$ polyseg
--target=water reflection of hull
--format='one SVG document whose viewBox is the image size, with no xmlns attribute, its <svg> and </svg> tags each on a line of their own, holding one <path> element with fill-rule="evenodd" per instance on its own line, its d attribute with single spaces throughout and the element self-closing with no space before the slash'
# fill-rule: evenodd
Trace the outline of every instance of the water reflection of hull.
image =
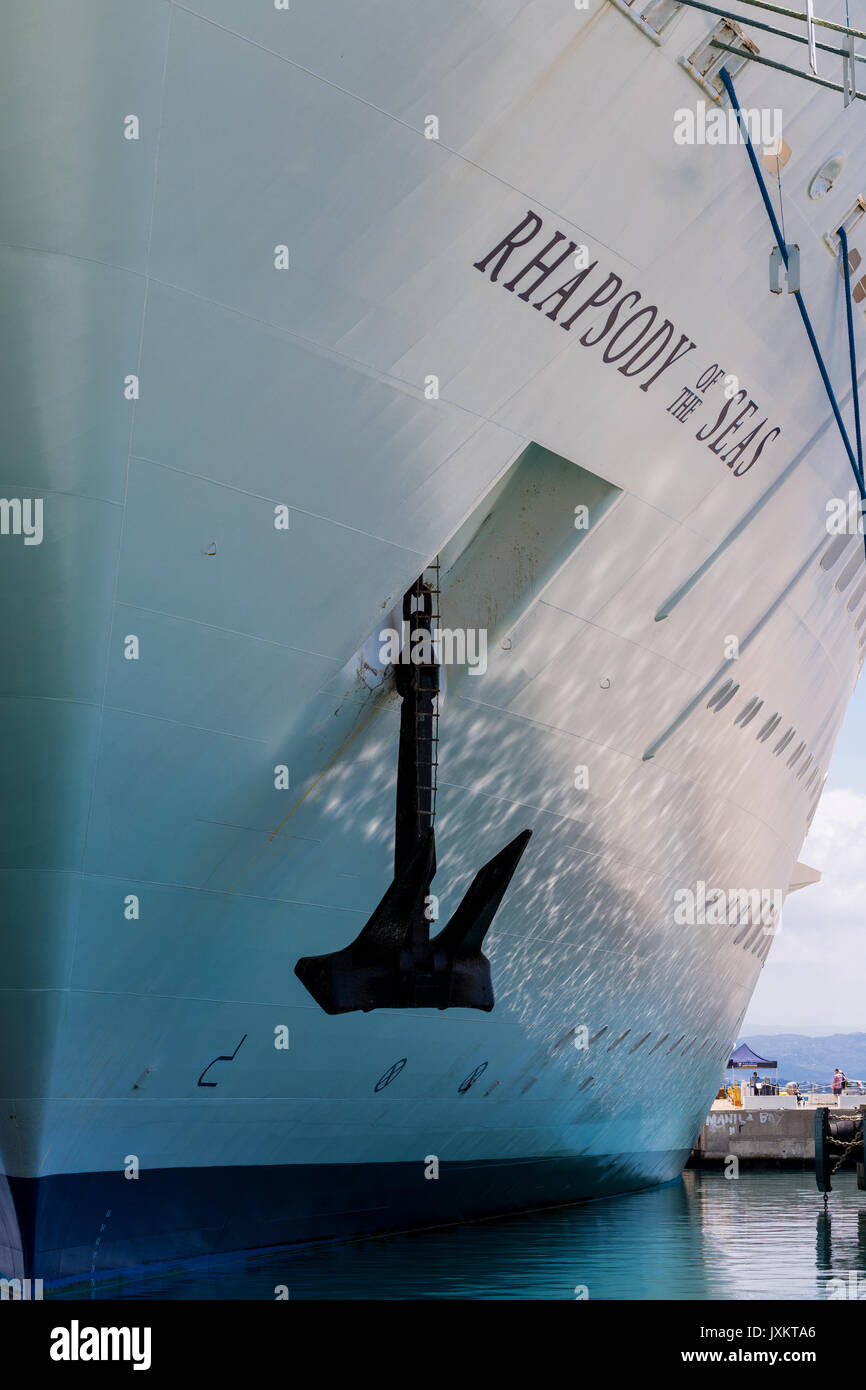
<svg viewBox="0 0 866 1390">
<path fill-rule="evenodd" d="M 322 1239 L 645 1186 L 674 1177 L 698 1130 L 773 937 L 760 922 L 678 922 L 674 895 L 696 885 L 787 890 L 861 659 L 852 554 L 825 556 L 826 499 L 850 488 L 807 350 L 778 354 L 780 303 L 766 311 L 766 230 L 739 149 L 687 150 L 670 140 L 671 112 L 700 89 L 619 13 L 566 14 L 559 0 L 519 4 L 503 29 L 475 6 L 454 30 L 445 8 L 385 4 L 375 46 L 363 8 L 347 2 L 265 18 L 230 0 L 183 8 L 70 1 L 61 14 L 38 5 L 13 29 L 16 116 L 28 138 L 26 168 L 5 152 L 1 266 L 16 357 L 5 385 L 5 493 L 45 496 L 43 544 L 2 537 L 5 1032 L 0 1078 L 5 1262 L 42 1278 L 273 1240 Z M 402 1008 L 325 1016 L 293 973 L 298 958 L 340 951 L 366 921 L 392 875 L 398 700 L 370 654 L 378 624 L 437 555 L 446 625 L 490 634 L 487 671 L 447 670 L 440 746 L 436 892 L 446 921 L 479 867 L 528 826 L 534 835 L 485 942 L 497 1001 L 493 1012 Z M 596 263 L 573 333 L 481 263 L 533 205 L 542 228 L 516 272 L 562 227 Z M 712 447 L 726 408 L 718 365 L 754 384 L 761 415 L 784 430 L 739 477 Z M 613 337 L 639 302 L 695 346 L 658 379 Z M 818 328 L 845 346 L 822 208 L 802 200 L 802 272 L 827 293 Z M 411 46 L 449 139 L 426 140 L 400 43 Z M 808 118 L 816 144 L 829 137 L 835 109 L 815 105 Z M 676 398 L 709 377 L 698 413 L 671 413 Z M 629 299 L 615 325 L 600 289 L 618 280 Z M 597 151 L 617 147 L 633 175 L 612 180 Z M 582 130 L 565 166 L 550 126 Z M 712 22 L 696 11 L 678 20 L 677 45 Z M 623 59 L 654 81 L 613 90 Z M 116 112 L 136 107 L 140 138 L 124 141 Z M 855 196 L 865 157 L 851 154 L 846 175 Z M 719 231 L 736 217 L 720 274 Z"/>
</svg>

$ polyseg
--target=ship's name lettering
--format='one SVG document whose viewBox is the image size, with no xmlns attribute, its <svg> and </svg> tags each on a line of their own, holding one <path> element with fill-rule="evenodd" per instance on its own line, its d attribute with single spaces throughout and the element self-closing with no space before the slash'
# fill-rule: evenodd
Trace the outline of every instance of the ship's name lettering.
<svg viewBox="0 0 866 1390">
<path fill-rule="evenodd" d="M 759 407 L 745 388 L 740 388 L 736 378 L 725 375 L 724 370 L 715 364 L 698 378 L 694 390 L 685 386 L 667 409 L 674 419 L 683 424 L 704 401 L 698 392 L 716 384 L 722 376 L 729 383 L 737 382 L 737 389 L 725 388 L 725 399 L 713 422 L 700 424 L 695 437 L 701 441 L 731 469 L 734 476 L 740 477 L 756 463 L 767 444 L 779 436 L 782 427 L 776 426 L 766 429 L 769 417 L 765 416 L 756 424 L 752 424 L 752 417 L 759 413 Z M 750 447 L 753 451 L 746 457 Z"/>
<path fill-rule="evenodd" d="M 588 349 L 604 344 L 601 355 L 603 362 L 616 365 L 619 373 L 629 379 L 642 378 L 638 388 L 645 393 L 673 366 L 697 348 L 695 342 L 666 318 L 658 325 L 658 305 L 640 302 L 645 298 L 639 290 L 623 290 L 623 277 L 602 267 L 596 258 L 585 265 L 577 244 L 558 231 L 546 239 L 542 236 L 543 218 L 530 209 L 522 220 L 473 267 L 569 333 L 585 314 L 590 314 L 579 326 L 588 325 L 577 341 Z M 766 418 L 732 439 L 759 409 L 744 388 L 726 392 L 725 400 L 714 424 L 701 424 L 695 436 L 724 461 L 735 476 L 743 476 L 757 461 L 766 445 L 782 431 L 777 426 L 765 431 Z M 683 424 L 704 401 L 698 392 L 725 375 L 722 368 L 713 373 L 703 372 L 696 382 L 697 391 L 685 386 L 666 411 Z M 607 310 L 603 324 L 597 311 Z M 752 455 L 744 457 L 752 445 Z"/>
</svg>

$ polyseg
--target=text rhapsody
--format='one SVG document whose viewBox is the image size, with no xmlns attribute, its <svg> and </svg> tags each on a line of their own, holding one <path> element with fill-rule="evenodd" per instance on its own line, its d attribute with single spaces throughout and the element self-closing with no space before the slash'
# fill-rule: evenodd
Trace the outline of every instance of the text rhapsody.
<svg viewBox="0 0 866 1390">
<path fill-rule="evenodd" d="M 619 373 L 629 379 L 642 378 L 639 389 L 644 392 L 696 349 L 696 343 L 666 318 L 658 323 L 659 309 L 636 290 L 623 290 L 623 277 L 600 268 L 598 259 L 589 260 L 589 250 L 557 231 L 547 241 L 541 236 L 540 249 L 530 249 L 544 226 L 542 217 L 532 210 L 473 267 L 533 308 L 566 332 L 593 320 L 577 340 L 584 348 L 602 347 L 601 361 L 615 365 Z M 696 435 L 738 478 L 750 470 L 766 446 L 782 432 L 778 425 L 767 429 L 768 417 L 760 418 L 758 405 L 740 385 L 739 378 L 713 363 L 687 385 L 680 384 L 675 400 L 665 408 L 673 419 L 684 425 L 705 402 L 700 393 L 724 379 L 724 403 L 713 411 L 716 420 L 702 421 Z M 603 322 L 595 314 L 604 308 L 608 312 Z"/>
</svg>

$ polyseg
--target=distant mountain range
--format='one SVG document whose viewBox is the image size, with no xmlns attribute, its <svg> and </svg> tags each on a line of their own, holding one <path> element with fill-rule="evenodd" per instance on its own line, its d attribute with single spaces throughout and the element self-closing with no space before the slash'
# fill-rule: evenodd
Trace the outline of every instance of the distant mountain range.
<svg viewBox="0 0 866 1390">
<path fill-rule="evenodd" d="M 754 1051 L 765 1058 L 778 1060 L 779 1076 L 781 1080 L 813 1081 L 819 1083 L 829 1081 L 838 1065 L 848 1077 L 866 1081 L 866 1032 L 854 1032 L 815 1037 L 798 1034 L 747 1034 L 739 1038 L 738 1044 L 745 1042 Z"/>
</svg>

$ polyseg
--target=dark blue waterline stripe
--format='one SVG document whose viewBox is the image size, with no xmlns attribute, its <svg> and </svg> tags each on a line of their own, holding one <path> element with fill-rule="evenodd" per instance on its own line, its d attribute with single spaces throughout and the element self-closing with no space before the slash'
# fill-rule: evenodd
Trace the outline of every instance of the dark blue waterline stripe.
<svg viewBox="0 0 866 1390">
<path fill-rule="evenodd" d="M 226 1272 L 249 1262 L 301 1256 L 312 1250 L 377 1241 L 391 1240 L 397 1236 L 419 1236 L 467 1225 L 473 1226 L 534 1216 L 541 1212 L 559 1211 L 664 1191 L 682 1185 L 684 1176 L 682 1172 L 669 1179 L 630 1189 L 626 1192 L 607 1192 L 574 1200 L 548 1202 L 542 1205 L 490 1214 L 464 1217 L 458 1220 L 348 1237 L 329 1237 L 262 1247 L 256 1246 L 223 1253 L 175 1258 L 112 1270 L 102 1270 L 43 1281 L 46 1289 L 56 1291 L 92 1288 L 98 1283 L 102 1289 L 134 1279 L 137 1283 L 178 1271 L 189 1274 L 199 1270 L 206 1272 Z"/>
<path fill-rule="evenodd" d="M 42 1278 L 46 1284 L 80 1282 L 165 1263 L 343 1241 L 459 1223 L 630 1192 L 676 1180 L 689 1156 L 689 1149 L 592 1155 L 575 1153 L 554 1156 L 440 1162 L 438 1180 L 425 1179 L 425 1161 L 248 1166 L 140 1170 L 137 1181 L 126 1180 L 122 1171 L 0 1179 L 0 1276 Z"/>
</svg>

